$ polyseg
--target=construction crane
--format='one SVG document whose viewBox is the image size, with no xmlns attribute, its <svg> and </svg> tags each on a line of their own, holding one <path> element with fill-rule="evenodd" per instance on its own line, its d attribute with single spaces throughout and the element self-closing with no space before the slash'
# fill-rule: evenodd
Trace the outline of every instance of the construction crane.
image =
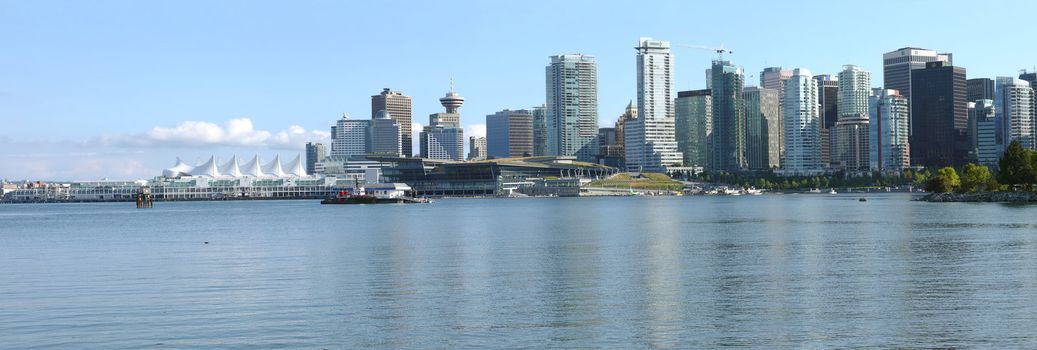
<svg viewBox="0 0 1037 350">
<path fill-rule="evenodd" d="M 728 49 L 724 48 L 723 43 L 719 48 L 699 45 L 695 45 L 677 44 L 677 46 L 687 48 L 705 50 L 715 51 L 718 55 L 718 60 L 723 60 L 724 53 L 733 54 L 733 51 Z"/>
</svg>

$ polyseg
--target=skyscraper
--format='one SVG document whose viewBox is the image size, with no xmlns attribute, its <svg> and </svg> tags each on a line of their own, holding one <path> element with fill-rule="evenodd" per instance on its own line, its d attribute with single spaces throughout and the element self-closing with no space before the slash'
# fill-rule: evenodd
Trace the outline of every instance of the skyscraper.
<svg viewBox="0 0 1037 350">
<path fill-rule="evenodd" d="M 597 152 L 597 144 L 595 140 L 597 133 L 597 66 L 593 56 L 577 54 L 551 56 L 551 62 L 546 68 L 546 103 L 548 155 L 576 156 L 578 160 L 592 162 Z"/>
<path fill-rule="evenodd" d="M 625 140 L 624 136 L 627 125 L 632 123 L 638 118 L 637 109 L 633 104 L 632 99 L 628 104 L 624 111 L 624 113 L 619 116 L 615 124 L 617 141 L 617 150 L 623 159 L 623 163 L 625 163 Z"/>
<path fill-rule="evenodd" d="M 615 127 L 599 128 L 598 136 L 599 150 L 597 161 L 598 164 L 615 167 L 619 168 L 623 166 L 623 162 L 624 156 L 621 149 L 618 145 L 618 136 Z"/>
<path fill-rule="evenodd" d="M 625 165 L 628 171 L 644 171 L 661 172 L 682 162 L 682 156 L 678 150 L 674 133 L 673 84 L 673 65 L 669 42 L 654 40 L 650 38 L 640 38 L 637 49 L 637 83 L 638 119 L 624 126 Z"/>
<path fill-rule="evenodd" d="M 747 87 L 743 90 L 743 98 L 745 105 L 746 134 L 745 138 L 746 160 L 748 169 L 759 170 L 772 169 L 780 166 L 780 131 L 783 127 L 779 117 L 779 111 L 778 92 L 767 88 Z"/>
<path fill-rule="evenodd" d="M 778 149 L 780 159 L 784 159 L 784 142 L 782 136 L 784 132 L 783 121 L 784 106 L 783 108 L 784 98 L 784 89 L 785 81 L 792 75 L 792 71 L 778 67 L 770 67 L 764 69 L 760 75 L 760 87 L 778 91 L 779 111 L 778 118 L 780 122 L 779 133 L 779 140 Z"/>
<path fill-rule="evenodd" d="M 710 139 L 712 135 L 712 101 L 710 88 L 701 90 L 680 91 L 675 101 L 676 119 L 675 132 L 679 150 L 682 154 L 684 167 L 699 167 L 704 169 L 708 168 L 710 160 L 709 154 L 710 148 Z"/>
<path fill-rule="evenodd" d="M 306 154 L 306 173 L 312 175 L 316 173 L 316 164 L 324 160 L 326 156 L 326 146 L 322 143 L 316 142 L 307 142 L 305 146 Z"/>
<path fill-rule="evenodd" d="M 742 91 L 744 83 L 744 74 L 742 68 L 735 66 L 730 61 L 714 60 L 711 69 L 712 79 L 711 87 L 713 127 L 710 168 L 715 170 L 732 171 L 739 171 L 746 168 L 744 131 L 745 121 L 744 104 L 742 98 Z"/>
<path fill-rule="evenodd" d="M 839 118 L 829 135 L 833 150 L 831 160 L 832 164 L 844 169 L 854 171 L 867 171 L 870 167 L 869 142 L 869 98 L 872 92 L 870 85 L 870 72 L 865 71 L 854 65 L 844 65 L 842 70 L 838 75 L 838 110 Z"/>
<path fill-rule="evenodd" d="M 533 156 L 543 156 L 549 154 L 548 149 L 548 132 L 546 114 L 546 106 L 542 105 L 533 107 L 531 110 L 533 117 Z"/>
<path fill-rule="evenodd" d="M 487 141 L 486 137 L 478 137 L 472 136 L 469 140 L 469 151 L 468 155 L 467 160 L 474 161 L 483 160 L 487 159 Z"/>
<path fill-rule="evenodd" d="M 978 164 L 987 166 L 996 170 L 1001 154 L 1001 145 L 997 138 L 996 107 L 993 100 L 989 99 L 981 99 L 968 103 L 970 128 L 973 148 L 976 155 L 976 160 Z"/>
<path fill-rule="evenodd" d="M 962 166 L 967 162 L 970 143 L 967 136 L 968 118 L 966 95 L 966 68 L 950 66 L 941 61 L 928 62 L 925 68 L 913 70 L 911 80 L 911 109 L 909 113 L 913 130 L 910 136 L 910 147 L 911 163 L 916 166 L 936 167 L 953 166 Z"/>
<path fill-rule="evenodd" d="M 973 102 L 985 99 L 993 100 L 995 95 L 995 84 L 994 80 L 987 78 L 976 78 L 972 79 L 968 79 L 966 83 L 967 85 L 967 101 Z"/>
<path fill-rule="evenodd" d="M 330 156 L 341 157 L 349 157 L 367 154 L 367 147 L 369 143 L 369 135 L 368 128 L 371 120 L 356 120 L 350 119 L 344 112 L 342 118 L 337 121 L 335 125 L 331 127 L 331 137 L 332 139 Z"/>
<path fill-rule="evenodd" d="M 391 114 L 383 110 L 376 113 L 375 117 L 371 120 L 369 130 L 370 131 L 368 153 L 384 156 L 393 157 L 399 157 L 403 156 L 402 137 L 402 126 L 398 121 L 393 118 Z"/>
<path fill-rule="evenodd" d="M 883 84 L 884 88 L 898 90 L 909 102 L 909 131 L 913 133 L 913 123 L 911 115 L 913 113 L 912 90 L 913 85 L 912 78 L 912 71 L 918 69 L 922 69 L 926 67 L 926 63 L 933 62 L 944 62 L 949 65 L 953 63 L 951 54 L 947 53 L 937 53 L 936 51 L 919 48 L 906 47 L 883 54 Z"/>
<path fill-rule="evenodd" d="M 1020 72 L 1019 79 L 1028 82 L 1033 89 L 1037 90 L 1037 72 L 1033 72 L 1024 70 Z"/>
<path fill-rule="evenodd" d="M 533 114 L 527 110 L 506 110 L 486 116 L 486 128 L 487 156 L 494 158 L 524 157 L 533 156 Z"/>
<path fill-rule="evenodd" d="M 869 98 L 872 92 L 870 78 L 870 72 L 861 69 L 855 65 L 844 65 L 843 70 L 838 75 L 837 83 L 838 87 L 837 91 L 838 97 L 837 103 L 839 117 L 868 117 Z"/>
<path fill-rule="evenodd" d="M 820 125 L 817 81 L 811 75 L 810 71 L 805 69 L 793 69 L 793 75 L 786 81 L 785 88 L 784 119 L 785 160 L 784 169 L 789 172 L 796 174 L 808 174 L 818 172 L 822 170 L 820 139 Z"/>
<path fill-rule="evenodd" d="M 868 145 L 870 149 L 869 156 L 870 167 L 874 170 L 886 172 L 899 172 L 910 167 L 910 146 L 908 132 L 908 101 L 897 90 L 876 88 L 869 99 L 869 125 L 870 133 Z"/>
<path fill-rule="evenodd" d="M 439 100 L 445 109 L 445 113 L 435 113 L 430 115 L 430 125 L 425 127 L 420 135 L 420 147 L 421 157 L 427 159 L 460 161 L 464 159 L 464 147 L 463 130 L 460 126 L 460 118 L 459 109 L 465 99 L 455 92 L 451 91 Z"/>
<path fill-rule="evenodd" d="M 376 117 L 378 112 L 384 110 L 400 125 L 401 132 L 402 156 L 407 157 L 413 156 L 412 134 L 412 101 L 410 96 L 405 95 L 401 92 L 392 90 L 385 88 L 380 94 L 371 96 L 371 110 L 372 120 Z"/>
<path fill-rule="evenodd" d="M 838 110 L 839 84 L 837 76 L 825 74 L 823 75 L 815 75 L 814 78 L 817 82 L 820 125 L 819 136 L 820 134 L 821 160 L 822 166 L 829 166 L 832 161 L 832 156 L 835 152 L 835 144 L 832 139 L 831 135 L 835 125 L 838 120 Z"/>
<path fill-rule="evenodd" d="M 832 163 L 839 168 L 849 171 L 866 171 L 870 169 L 869 126 L 869 119 L 865 116 L 855 114 L 840 118 L 831 132 L 831 139 L 834 140 L 834 147 L 835 153 L 832 154 Z"/>
<path fill-rule="evenodd" d="M 995 97 L 997 119 L 1002 123 L 1002 134 L 1006 135 L 1003 147 L 1007 147 L 1008 143 L 1018 140 L 1024 148 L 1033 149 L 1037 146 L 1037 139 L 1035 133 L 1034 98 L 1034 91 L 1028 82 L 1010 77 L 998 77 L 997 82 Z"/>
<path fill-rule="evenodd" d="M 760 87 L 773 90 L 778 91 L 782 91 L 786 80 L 791 77 L 793 71 L 784 69 L 781 67 L 768 67 L 763 70 L 760 75 Z M 782 97 L 781 92 L 779 92 L 779 98 Z"/>
</svg>

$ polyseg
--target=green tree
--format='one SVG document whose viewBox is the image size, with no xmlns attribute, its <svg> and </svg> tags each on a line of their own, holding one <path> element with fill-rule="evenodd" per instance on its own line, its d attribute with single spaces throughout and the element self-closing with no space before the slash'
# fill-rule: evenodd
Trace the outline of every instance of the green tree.
<svg viewBox="0 0 1037 350">
<path fill-rule="evenodd" d="M 960 192 L 973 192 L 990 190 L 988 185 L 992 179 L 989 169 L 985 166 L 969 163 L 964 168 L 961 178 L 961 185 L 959 189 Z"/>
<path fill-rule="evenodd" d="M 1006 149 L 1002 157 L 999 161 L 999 178 L 1000 182 L 1008 185 L 1030 185 L 1034 183 L 1034 177 L 1035 173 L 1033 164 L 1034 162 L 1032 152 L 1025 149 L 1018 140 L 1013 140 Z"/>
<path fill-rule="evenodd" d="M 930 178 L 926 185 L 926 191 L 931 192 L 951 192 L 961 186 L 960 178 L 953 167 L 945 167 L 940 169 L 936 175 Z"/>
</svg>

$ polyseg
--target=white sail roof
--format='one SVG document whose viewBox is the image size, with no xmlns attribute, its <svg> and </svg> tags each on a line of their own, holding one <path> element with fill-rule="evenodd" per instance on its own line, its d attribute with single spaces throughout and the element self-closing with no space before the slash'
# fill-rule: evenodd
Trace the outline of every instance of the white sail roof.
<svg viewBox="0 0 1037 350">
<path fill-rule="evenodd" d="M 264 175 L 261 169 L 261 158 L 257 153 L 250 161 L 240 168 L 245 176 L 260 177 Z"/>
<path fill-rule="evenodd" d="M 240 177 L 244 175 L 243 174 L 240 169 L 238 163 L 236 154 L 228 161 L 228 162 L 218 168 L 219 173 L 224 176 Z"/>
<path fill-rule="evenodd" d="M 307 175 L 301 159 L 301 155 L 297 155 L 294 159 L 288 166 L 288 174 L 300 177 L 304 177 Z"/>
<path fill-rule="evenodd" d="M 188 171 L 188 174 L 194 176 L 199 176 L 218 177 L 220 174 L 217 165 L 217 161 L 215 156 L 213 155 L 209 160 L 201 165 L 195 167 Z"/>
<path fill-rule="evenodd" d="M 181 176 L 188 173 L 193 167 L 187 164 L 178 156 L 176 159 L 176 164 L 172 168 L 164 169 L 163 174 L 164 177 L 176 177 Z"/>
<path fill-rule="evenodd" d="M 271 162 L 265 165 L 262 169 L 264 174 L 277 177 L 283 177 L 287 175 L 283 170 L 281 164 L 280 157 L 278 153 Z"/>
<path fill-rule="evenodd" d="M 168 178 L 174 178 L 184 176 L 219 178 L 230 178 L 249 177 L 308 178 L 313 176 L 307 174 L 303 160 L 302 155 L 298 155 L 290 162 L 286 164 L 282 163 L 280 155 L 276 155 L 270 162 L 263 164 L 260 156 L 256 154 L 252 159 L 242 165 L 235 154 L 227 162 L 220 164 L 218 158 L 214 155 L 210 156 L 204 163 L 194 166 L 188 164 L 178 157 L 175 166 L 163 170 L 162 175 Z"/>
</svg>

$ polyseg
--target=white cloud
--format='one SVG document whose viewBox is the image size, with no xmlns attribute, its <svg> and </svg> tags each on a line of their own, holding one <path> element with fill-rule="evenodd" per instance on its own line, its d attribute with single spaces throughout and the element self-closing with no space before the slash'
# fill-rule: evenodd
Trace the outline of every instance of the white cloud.
<svg viewBox="0 0 1037 350">
<path fill-rule="evenodd" d="M 161 170 L 171 165 L 176 156 L 182 156 L 188 161 L 203 159 L 209 155 L 226 156 L 240 152 L 249 153 L 264 153 L 264 157 L 272 151 L 301 151 L 307 141 L 326 142 L 330 139 L 330 132 L 322 130 L 308 130 L 298 125 L 291 125 L 280 131 L 257 130 L 250 118 L 230 119 L 222 124 L 203 121 L 187 121 L 171 126 L 156 126 L 142 132 L 101 136 L 82 141 L 66 140 L 16 140 L 6 135 L 0 137 L 0 179 L 78 180 L 108 178 L 123 179 L 149 178 L 160 174 Z"/>
<path fill-rule="evenodd" d="M 256 130 L 250 118 L 237 118 L 225 122 L 222 126 L 211 122 L 199 121 L 185 121 L 173 127 L 156 126 L 145 132 L 136 134 L 109 136 L 104 136 L 99 139 L 100 143 L 106 145 L 137 147 L 187 147 L 192 148 L 218 146 L 260 147 L 295 150 L 303 148 L 305 143 L 311 141 L 326 141 L 330 139 L 330 133 L 326 131 L 314 130 L 308 131 L 299 125 L 292 125 L 283 131 L 274 132 L 263 130 Z"/>
<path fill-rule="evenodd" d="M 471 124 L 464 127 L 464 135 L 467 137 L 486 137 L 486 124 Z"/>
</svg>

